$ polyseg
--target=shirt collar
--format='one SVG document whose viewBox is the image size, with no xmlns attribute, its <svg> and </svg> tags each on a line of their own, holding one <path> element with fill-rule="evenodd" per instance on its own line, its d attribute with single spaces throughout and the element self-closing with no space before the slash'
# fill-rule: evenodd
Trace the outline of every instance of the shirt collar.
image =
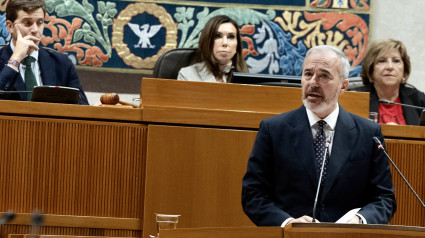
<svg viewBox="0 0 425 238">
<path fill-rule="evenodd" d="M 339 113 L 339 104 L 337 104 L 337 106 L 334 111 L 331 112 L 326 118 L 322 119 L 320 118 L 307 108 L 306 109 L 307 114 L 310 125 L 310 127 L 311 127 L 316 124 L 319 120 L 324 120 L 331 129 L 332 130 L 336 129 L 335 128 Z"/>
<path fill-rule="evenodd" d="M 35 60 L 36 63 L 38 61 L 39 51 L 34 51 L 29 55 L 32 56 Z M 15 47 L 12 39 L 10 42 L 10 44 L 11 48 L 14 53 Z"/>
</svg>

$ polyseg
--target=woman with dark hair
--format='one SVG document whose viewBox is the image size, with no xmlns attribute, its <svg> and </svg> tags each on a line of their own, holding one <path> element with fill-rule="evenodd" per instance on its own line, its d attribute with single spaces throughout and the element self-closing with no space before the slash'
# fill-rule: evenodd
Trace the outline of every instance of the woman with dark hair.
<svg viewBox="0 0 425 238">
<path fill-rule="evenodd" d="M 241 72 L 248 72 L 248 68 L 242 54 L 242 45 L 239 27 L 235 21 L 227 16 L 223 15 L 218 15 L 209 20 L 202 31 L 199 41 L 198 52 L 200 56 L 201 62 L 181 69 L 178 76 L 178 80 L 210 82 L 221 82 L 225 83 L 230 81 L 232 71 Z"/>
<path fill-rule="evenodd" d="M 353 90 L 356 91 L 370 92 L 370 104 L 369 108 L 370 112 L 378 112 L 378 122 L 386 124 L 413 125 L 418 125 L 421 113 L 421 110 L 405 107 L 399 105 L 379 104 L 379 98 L 393 102 L 425 107 L 425 94 L 412 87 L 407 86 L 407 80 L 411 71 L 411 66 L 410 59 L 405 46 L 401 41 L 389 39 L 372 42 L 369 46 L 363 61 L 361 74 L 364 86 Z"/>
</svg>

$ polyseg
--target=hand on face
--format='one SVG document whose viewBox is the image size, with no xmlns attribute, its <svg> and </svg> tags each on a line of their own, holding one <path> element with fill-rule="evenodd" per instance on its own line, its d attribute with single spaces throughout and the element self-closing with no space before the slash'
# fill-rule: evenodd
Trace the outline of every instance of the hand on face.
<svg viewBox="0 0 425 238">
<path fill-rule="evenodd" d="M 44 28 L 44 20 L 45 16 L 44 12 L 42 8 L 37 9 L 32 11 L 27 12 L 23 10 L 19 10 L 17 13 L 17 18 L 13 22 L 9 20 L 6 21 L 6 25 L 13 38 L 13 42 L 15 46 L 14 52 L 11 58 L 13 60 L 21 61 L 25 56 L 30 54 L 35 50 L 39 49 L 38 45 L 41 40 Z"/>
<path fill-rule="evenodd" d="M 17 36 L 15 46 L 15 50 L 13 56 L 14 54 L 16 60 L 21 61 L 26 55 L 30 55 L 34 50 L 38 50 L 39 49 L 38 45 L 41 39 L 41 37 L 38 33 L 36 36 L 29 34 L 23 37 L 20 28 L 20 23 L 15 23 L 13 26 Z"/>
</svg>

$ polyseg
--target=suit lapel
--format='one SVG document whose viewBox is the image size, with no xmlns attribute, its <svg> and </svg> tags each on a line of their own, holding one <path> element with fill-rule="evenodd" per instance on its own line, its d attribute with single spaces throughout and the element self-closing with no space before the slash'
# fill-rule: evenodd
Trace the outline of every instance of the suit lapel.
<svg viewBox="0 0 425 238">
<path fill-rule="evenodd" d="M 39 58 L 38 60 L 40 69 L 41 77 L 44 86 L 45 85 L 56 85 L 56 81 L 54 69 L 55 63 L 53 59 L 52 60 L 46 50 L 41 47 L 39 47 Z"/>
<path fill-rule="evenodd" d="M 349 114 L 341 106 L 335 130 L 335 134 L 333 138 L 332 151 L 327 169 L 327 174 L 325 182 L 323 194 L 322 199 L 324 199 L 334 183 L 338 177 L 338 175 L 343 167 L 345 165 L 354 146 L 355 141 L 358 136 L 358 132 L 355 127 L 355 123 Z"/>
<path fill-rule="evenodd" d="M 291 120 L 290 125 L 291 129 L 289 133 L 290 133 L 291 142 L 295 152 L 303 165 L 313 184 L 317 184 L 318 178 L 315 167 L 314 155 L 313 144 L 313 139 L 312 134 L 307 115 L 306 110 L 304 106 L 303 106 L 296 110 L 295 116 L 295 120 Z"/>
</svg>

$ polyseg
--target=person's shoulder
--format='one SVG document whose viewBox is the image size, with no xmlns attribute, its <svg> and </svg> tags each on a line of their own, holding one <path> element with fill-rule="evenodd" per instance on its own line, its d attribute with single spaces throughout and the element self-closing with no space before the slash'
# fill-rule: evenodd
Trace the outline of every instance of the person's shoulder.
<svg viewBox="0 0 425 238">
<path fill-rule="evenodd" d="M 278 124 L 287 124 L 289 123 L 299 121 L 304 115 L 306 118 L 306 111 L 304 107 L 302 105 L 300 108 L 282 113 L 277 115 L 273 116 L 263 119 L 264 124 L 265 123 Z"/>
<path fill-rule="evenodd" d="M 401 93 L 405 93 L 409 95 L 410 94 L 424 94 L 423 92 L 412 86 L 401 85 L 400 90 L 401 91 L 403 92 Z"/>
<path fill-rule="evenodd" d="M 181 68 L 179 72 L 184 73 L 192 72 L 196 71 L 197 72 L 201 71 L 201 70 L 204 66 L 204 64 L 202 63 L 197 63 L 195 64 L 194 64 Z"/>
<path fill-rule="evenodd" d="M 1 45 L 0 48 L 0 60 L 6 61 L 9 60 L 9 59 L 13 52 L 12 51 L 9 45 Z"/>
</svg>

